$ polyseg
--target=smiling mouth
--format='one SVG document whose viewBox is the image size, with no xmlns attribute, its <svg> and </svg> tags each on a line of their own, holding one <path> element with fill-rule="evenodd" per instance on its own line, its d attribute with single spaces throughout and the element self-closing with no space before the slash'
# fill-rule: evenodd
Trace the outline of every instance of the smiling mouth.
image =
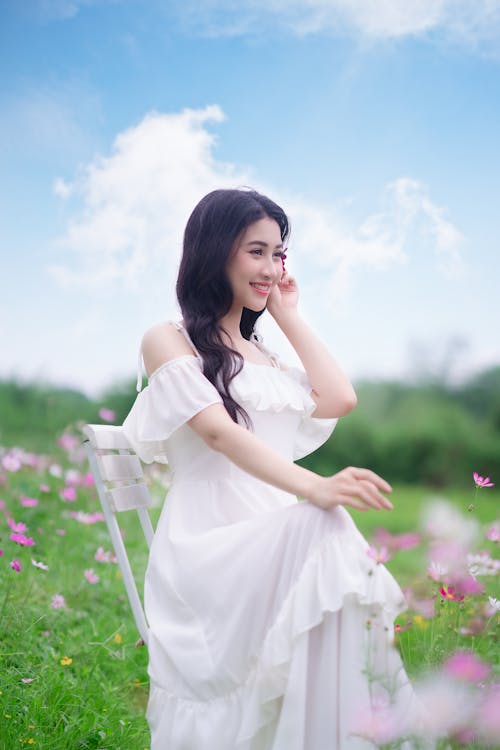
<svg viewBox="0 0 500 750">
<path fill-rule="evenodd" d="M 269 284 L 264 284 L 254 283 L 250 282 L 250 285 L 259 293 L 263 295 L 267 295 L 271 289 L 271 285 Z"/>
</svg>

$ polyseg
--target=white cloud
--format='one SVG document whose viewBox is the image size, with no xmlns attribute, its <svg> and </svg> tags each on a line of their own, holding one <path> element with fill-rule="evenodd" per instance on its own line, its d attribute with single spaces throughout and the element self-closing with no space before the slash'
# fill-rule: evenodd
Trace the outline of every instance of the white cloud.
<svg viewBox="0 0 500 750">
<path fill-rule="evenodd" d="M 183 228 L 191 210 L 203 195 L 215 188 L 245 184 L 250 180 L 248 171 L 216 160 L 213 155 L 216 138 L 206 127 L 207 123 L 220 122 L 225 118 L 218 106 L 209 106 L 202 110 L 185 110 L 177 114 L 149 114 L 137 125 L 119 134 L 115 139 L 111 155 L 97 159 L 82 170 L 75 184 L 64 188 L 83 199 L 83 209 L 80 215 L 71 221 L 64 236 L 57 241 L 56 247 L 65 254 L 65 262 L 52 264 L 49 270 L 63 285 L 99 287 L 103 285 L 124 284 L 130 288 L 139 288 L 145 277 L 155 277 L 161 269 L 166 282 L 172 280 L 179 257 Z"/>
<path fill-rule="evenodd" d="M 185 24 L 200 33 L 212 36 L 257 33 L 271 23 L 273 28 L 278 24 L 299 35 L 322 33 L 357 33 L 369 39 L 399 38 L 411 35 L 420 35 L 435 31 L 472 43 L 480 40 L 497 38 L 500 27 L 500 0 L 264 0 L 241 0 L 236 4 L 230 0 L 180 0 L 175 3 L 177 12 Z"/>
<path fill-rule="evenodd" d="M 150 113 L 137 125 L 116 136 L 111 155 L 99 158 L 83 169 L 74 185 L 56 180 L 56 192 L 63 198 L 69 194 L 80 195 L 83 205 L 79 215 L 69 223 L 66 233 L 56 243 L 57 250 L 64 252 L 64 261 L 52 264 L 49 271 L 64 286 L 74 286 L 141 289 L 146 282 L 173 286 L 180 252 L 183 229 L 192 208 L 204 194 L 218 187 L 235 187 L 251 183 L 250 170 L 217 160 L 214 155 L 216 139 L 207 126 L 223 121 L 224 115 L 218 106 L 210 106 L 202 110 L 185 110 L 176 114 Z M 313 205 L 312 200 L 277 191 L 277 186 L 253 185 L 285 205 L 293 223 L 293 246 L 300 248 L 300 253 L 292 253 L 290 261 L 310 288 L 322 287 L 334 307 L 349 296 L 359 270 L 384 270 L 410 261 L 410 241 L 430 250 L 430 266 L 447 275 L 459 273 L 461 268 L 460 248 L 462 237 L 454 225 L 445 218 L 443 209 L 432 202 L 424 185 L 410 178 L 399 178 L 384 188 L 380 211 L 371 214 L 357 226 L 330 206 Z"/>
</svg>

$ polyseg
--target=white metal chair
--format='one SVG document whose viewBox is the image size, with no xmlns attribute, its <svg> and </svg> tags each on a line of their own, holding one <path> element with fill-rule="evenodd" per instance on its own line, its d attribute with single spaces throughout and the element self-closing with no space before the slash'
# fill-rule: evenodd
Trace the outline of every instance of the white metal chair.
<svg viewBox="0 0 500 750">
<path fill-rule="evenodd" d="M 144 611 L 143 603 L 139 595 L 119 525 L 115 513 L 130 510 L 137 511 L 147 545 L 150 548 L 154 533 L 148 509 L 152 504 L 152 499 L 145 482 L 140 460 L 134 452 L 120 426 L 88 424 L 83 427 L 83 431 L 87 438 L 84 445 L 114 549 L 121 572 L 134 618 L 141 638 L 136 645 L 147 645 L 149 630 Z"/>
</svg>

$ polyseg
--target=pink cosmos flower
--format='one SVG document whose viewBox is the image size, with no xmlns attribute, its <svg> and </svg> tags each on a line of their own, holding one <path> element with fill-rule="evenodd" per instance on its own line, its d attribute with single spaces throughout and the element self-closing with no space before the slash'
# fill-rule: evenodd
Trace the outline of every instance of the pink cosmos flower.
<svg viewBox="0 0 500 750">
<path fill-rule="evenodd" d="M 475 707 L 474 694 L 470 683 L 453 678 L 448 672 L 438 671 L 429 674 L 415 685 L 418 702 L 419 715 L 417 715 L 414 728 L 417 735 L 431 739 L 443 738 L 455 735 L 470 723 Z"/>
<path fill-rule="evenodd" d="M 367 550 L 366 554 L 378 564 L 386 562 L 392 558 L 392 554 L 388 550 L 386 546 L 382 546 L 379 550 L 371 545 Z"/>
<path fill-rule="evenodd" d="M 398 534 L 394 535 L 384 528 L 378 528 L 374 534 L 374 539 L 378 545 L 382 546 L 383 545 L 392 551 L 407 550 L 415 547 L 421 542 L 421 538 L 420 534 L 413 532 Z"/>
<path fill-rule="evenodd" d="M 64 433 L 58 438 L 57 442 L 60 447 L 69 452 L 73 450 L 80 443 L 77 437 L 68 433 Z"/>
<path fill-rule="evenodd" d="M 25 507 L 34 507 L 38 506 L 38 499 L 29 497 L 21 496 L 20 501 L 22 506 Z"/>
<path fill-rule="evenodd" d="M 493 612 L 500 612 L 500 600 L 490 596 L 489 599 L 489 604 Z"/>
<path fill-rule="evenodd" d="M 372 700 L 372 705 L 360 707 L 354 726 L 351 729 L 352 734 L 365 738 L 370 742 L 378 746 L 388 744 L 394 742 L 404 734 L 406 729 L 405 724 L 400 714 L 388 701 L 382 698 Z"/>
<path fill-rule="evenodd" d="M 473 472 L 473 478 L 475 483 L 477 487 L 482 488 L 492 487 L 496 485 L 490 482 L 490 477 L 484 477 L 480 475 L 476 472 Z"/>
<path fill-rule="evenodd" d="M 33 559 L 31 559 L 32 565 L 37 568 L 44 570 L 48 570 L 49 569 L 47 565 L 42 562 L 38 562 Z"/>
<path fill-rule="evenodd" d="M 34 681 L 34 678 L 22 678 L 21 681 L 22 683 L 27 684 L 28 684 Z"/>
<path fill-rule="evenodd" d="M 93 486 L 94 484 L 94 478 L 92 474 L 90 473 L 85 473 L 81 478 L 80 482 L 81 486 L 86 487 Z"/>
<path fill-rule="evenodd" d="M 116 563 L 117 559 L 115 555 L 111 552 L 107 551 L 105 552 L 102 547 L 99 547 L 96 552 L 94 558 L 97 561 L 103 563 Z"/>
<path fill-rule="evenodd" d="M 21 564 L 19 560 L 17 559 L 13 559 L 10 563 L 10 567 L 17 572 L 21 572 Z"/>
<path fill-rule="evenodd" d="M 431 560 L 429 565 L 427 569 L 427 574 L 432 580 L 437 581 L 444 581 L 448 573 L 448 566 L 442 564 L 433 560 Z"/>
<path fill-rule="evenodd" d="M 55 530 L 55 533 L 61 536 L 67 535 L 66 534 L 66 530 L 64 529 L 60 529 L 60 528 Z"/>
<path fill-rule="evenodd" d="M 474 576 L 466 574 L 453 576 L 452 581 L 455 587 L 455 593 L 470 596 L 478 595 L 484 593 L 484 587 Z"/>
<path fill-rule="evenodd" d="M 9 536 L 10 539 L 16 543 L 20 544 L 22 546 L 31 546 L 35 545 L 35 541 L 30 537 L 25 536 L 24 534 L 18 533 L 11 533 Z"/>
<path fill-rule="evenodd" d="M 27 531 L 27 526 L 23 523 L 22 522 L 16 523 L 11 517 L 7 518 L 7 522 L 12 531 L 20 533 Z"/>
<path fill-rule="evenodd" d="M 69 486 L 64 488 L 61 490 L 60 495 L 61 499 L 72 502 L 76 500 L 77 497 L 75 488 L 71 486 Z"/>
<path fill-rule="evenodd" d="M 500 542 L 500 523 L 494 523 L 488 530 L 486 533 L 486 538 L 494 542 Z"/>
<path fill-rule="evenodd" d="M 22 463 L 19 457 L 8 453 L 3 457 L 1 462 L 4 469 L 7 471 L 14 473 L 20 470 L 22 466 Z"/>
<path fill-rule="evenodd" d="M 66 484 L 74 487 L 80 484 L 81 475 L 79 471 L 75 469 L 68 469 L 65 474 L 65 480 Z"/>
<path fill-rule="evenodd" d="M 443 668 L 445 672 L 455 678 L 472 683 L 482 682 L 487 678 L 491 670 L 491 666 L 473 654 L 465 651 L 459 651 L 454 654 L 444 663 Z"/>
<path fill-rule="evenodd" d="M 100 418 L 104 421 L 111 423 L 115 420 L 116 416 L 115 412 L 112 410 L 105 408 L 101 408 L 98 413 Z"/>
<path fill-rule="evenodd" d="M 443 599 L 455 601 L 461 601 L 464 599 L 464 595 L 455 593 L 455 588 L 451 585 L 447 589 L 444 585 L 439 590 L 441 595 Z"/>
<path fill-rule="evenodd" d="M 0 550 L 0 555 L 1 557 L 4 553 L 4 552 L 1 548 Z"/>
<path fill-rule="evenodd" d="M 50 488 L 49 485 L 45 484 L 40 484 L 39 487 L 40 491 L 46 493 L 50 492 Z"/>
<path fill-rule="evenodd" d="M 1 500 L 0 501 L 0 510 L 1 510 L 5 509 L 6 505 L 5 501 Z"/>
<path fill-rule="evenodd" d="M 92 525 L 98 522 L 106 521 L 105 520 L 104 514 L 100 512 L 88 513 L 81 511 L 70 511 L 70 516 L 79 522 L 85 525 Z"/>
<path fill-rule="evenodd" d="M 62 476 L 62 467 L 58 464 L 52 464 L 49 468 L 49 473 L 53 476 L 57 478 L 63 477 Z"/>
<path fill-rule="evenodd" d="M 87 569 L 84 571 L 84 575 L 89 584 L 95 584 L 99 582 L 99 576 L 92 570 L 94 569 Z"/>
<path fill-rule="evenodd" d="M 51 601 L 51 605 L 50 606 L 55 609 L 58 609 L 66 607 L 66 604 L 64 596 L 59 594 L 55 594 L 52 599 Z"/>
</svg>

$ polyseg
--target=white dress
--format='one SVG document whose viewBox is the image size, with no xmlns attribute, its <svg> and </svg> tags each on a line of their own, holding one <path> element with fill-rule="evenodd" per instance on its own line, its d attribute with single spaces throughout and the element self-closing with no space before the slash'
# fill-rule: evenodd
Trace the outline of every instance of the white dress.
<svg viewBox="0 0 500 750">
<path fill-rule="evenodd" d="M 151 750 L 367 750 L 374 745 L 358 735 L 375 703 L 394 701 L 402 713 L 414 711 L 414 695 L 393 644 L 393 619 L 405 606 L 402 592 L 384 566 L 375 564 L 366 554 L 368 545 L 343 506 L 327 511 L 254 478 L 211 449 L 185 422 L 221 397 L 203 374 L 199 355 L 185 355 L 160 366 L 150 377 L 148 385 L 138 396 L 122 427 L 143 462 L 167 462 L 174 477 L 155 532 L 145 579 L 145 609 L 150 628 L 149 655 L 150 694 L 147 715 L 151 731 Z M 250 416 L 256 436 L 290 461 L 311 453 L 329 437 L 337 421 L 311 418 L 315 406 L 306 376 L 298 369 L 281 370 L 272 359 L 269 366 L 246 362 L 231 384 L 232 394 Z"/>
</svg>

